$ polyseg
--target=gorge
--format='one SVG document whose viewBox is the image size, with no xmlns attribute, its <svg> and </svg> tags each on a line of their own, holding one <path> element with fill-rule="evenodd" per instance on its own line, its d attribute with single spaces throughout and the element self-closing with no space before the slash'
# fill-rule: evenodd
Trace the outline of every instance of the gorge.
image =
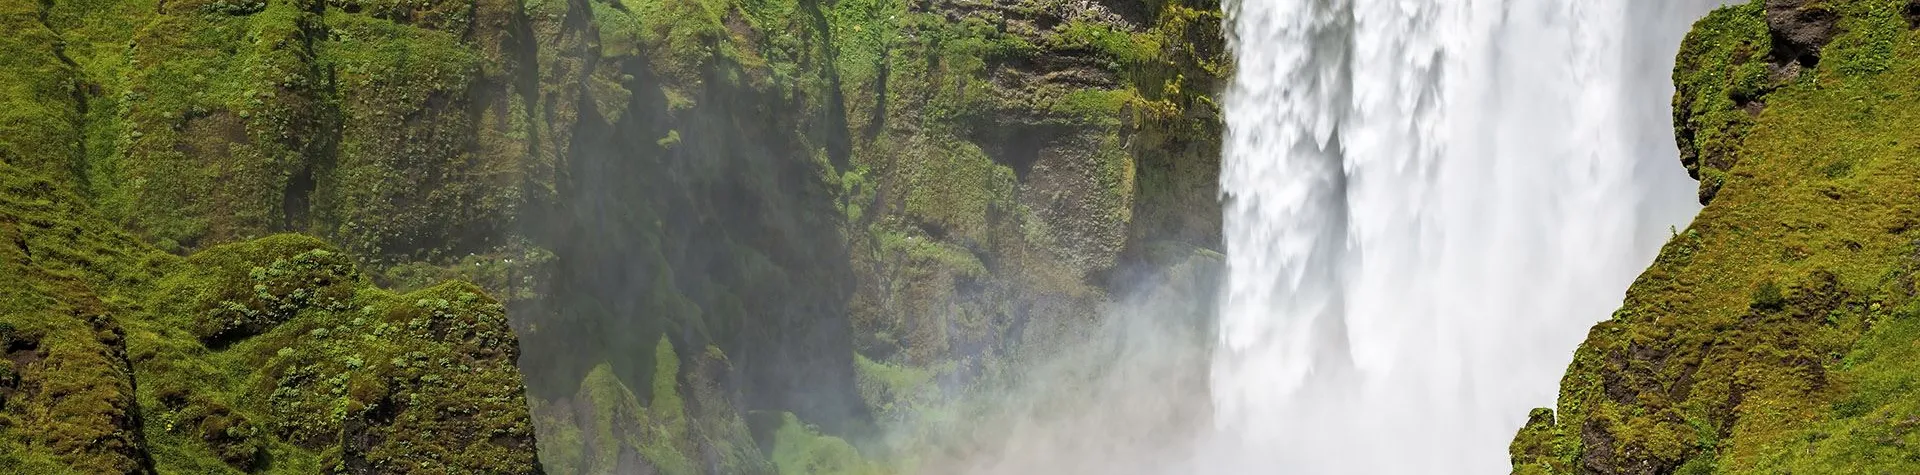
<svg viewBox="0 0 1920 475">
<path fill-rule="evenodd" d="M 1914 284 L 1920 216 L 1920 117 L 1920 0 L 0 0 L 0 270 L 0 473 L 357 473 L 823 474 L 1512 473 L 1520 474 L 1913 473 L 1920 469 L 1920 300 Z"/>
</svg>

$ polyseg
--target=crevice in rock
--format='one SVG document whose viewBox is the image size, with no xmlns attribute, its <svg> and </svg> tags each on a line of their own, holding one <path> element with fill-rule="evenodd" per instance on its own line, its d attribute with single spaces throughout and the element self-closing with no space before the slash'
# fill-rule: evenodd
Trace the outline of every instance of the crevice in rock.
<svg viewBox="0 0 1920 475">
<path fill-rule="evenodd" d="M 310 221 L 311 196 L 315 188 L 314 174 L 311 165 L 300 169 L 292 176 L 284 190 L 282 200 L 283 220 L 281 231 L 297 231 L 307 229 Z"/>
</svg>

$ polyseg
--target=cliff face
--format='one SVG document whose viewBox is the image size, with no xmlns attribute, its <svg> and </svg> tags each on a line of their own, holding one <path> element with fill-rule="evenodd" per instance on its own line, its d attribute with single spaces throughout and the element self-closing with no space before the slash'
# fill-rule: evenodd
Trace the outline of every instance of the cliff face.
<svg viewBox="0 0 1920 475">
<path fill-rule="evenodd" d="M 1695 25 L 1678 58 L 1674 118 L 1683 159 L 1700 182 L 1704 209 L 1689 228 L 1672 239 L 1611 319 L 1594 327 L 1564 379 L 1557 409 L 1537 409 L 1511 446 L 1516 473 L 1908 473 L 1920 468 L 1913 446 L 1920 443 L 1920 400 L 1910 395 L 1916 381 L 1914 340 L 1920 333 L 1920 304 L 1914 283 L 1920 260 L 1914 228 L 1920 217 L 1914 198 L 1920 191 L 1920 166 L 1910 126 L 1920 111 L 1914 76 L 1920 73 L 1920 6 L 1903 0 L 1757 1 L 1723 7 Z"/>
<path fill-rule="evenodd" d="M 496 314 L 481 291 L 504 304 L 523 353 L 497 333 L 481 347 L 449 346 L 446 358 L 517 359 L 540 428 L 542 460 L 553 471 L 753 472 L 852 453 L 850 445 L 819 433 L 852 434 L 959 392 L 1096 319 L 1110 292 L 1174 266 L 1207 265 L 1219 231 L 1215 184 L 1220 126 L 1210 96 L 1226 73 L 1217 2 L 1202 0 L 445 0 L 422 2 L 322 0 L 0 0 L 0 70 L 0 161 L 71 203 L 58 217 L 90 220 L 85 232 L 116 236 L 115 251 L 178 264 L 129 287 L 146 313 L 88 323 L 103 328 L 154 325 L 153 378 L 184 381 L 225 374 L 229 364 L 282 368 L 293 386 L 339 377 L 347 414 L 374 414 L 373 422 L 281 414 L 244 374 L 219 376 L 218 397 L 143 383 L 141 358 L 113 379 L 126 386 L 97 431 L 122 433 L 119 466 L 201 470 L 209 453 L 241 471 L 267 470 L 246 455 L 384 472 L 389 461 L 421 453 L 379 448 L 399 435 L 357 435 L 398 423 L 387 397 L 414 389 L 356 386 L 366 368 L 456 379 L 439 355 L 415 364 L 379 348 L 318 346 L 313 352 L 360 354 L 360 367 L 311 369 L 306 348 L 344 331 L 356 337 L 430 315 Z M 270 279 L 212 269 L 324 271 L 327 290 L 264 282 L 265 294 L 220 296 L 215 306 L 182 302 L 178 296 L 227 285 L 184 278 Z M 519 404 L 522 386 L 489 379 L 485 400 Z M 204 437 L 151 435 L 158 413 Z M 520 431 L 498 458 L 501 463 L 532 460 Z M 126 344 L 102 336 L 93 351 L 110 364 Z M 426 295 L 378 299 L 371 283 Z M 336 447 L 312 434 L 357 434 Z M 447 279 L 471 281 L 480 289 L 436 284 Z M 43 303 L 7 297 L 23 310 Z"/>
<path fill-rule="evenodd" d="M 1224 73 L 1217 5 L 1074 2 L 935 2 L 884 14 L 903 20 L 883 26 L 893 38 L 870 46 L 867 57 L 844 68 L 854 133 L 853 168 L 841 177 L 857 286 L 851 302 L 857 349 L 873 361 L 940 373 L 951 381 L 968 381 L 1026 347 L 1042 347 L 1095 319 L 1111 288 L 1134 280 L 1131 270 L 1169 267 L 1217 245 L 1218 219 L 1215 186 L 1220 125 L 1209 97 Z"/>
</svg>

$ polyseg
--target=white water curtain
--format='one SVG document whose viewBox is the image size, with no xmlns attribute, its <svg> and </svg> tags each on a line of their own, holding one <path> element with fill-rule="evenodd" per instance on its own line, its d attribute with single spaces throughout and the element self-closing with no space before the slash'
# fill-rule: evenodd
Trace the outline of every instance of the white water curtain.
<svg viewBox="0 0 1920 475">
<path fill-rule="evenodd" d="M 1229 274 L 1210 381 L 1219 439 L 1201 459 L 1211 472 L 1304 474 L 1506 473 L 1506 446 L 1531 407 L 1552 406 L 1560 377 L 1589 326 L 1608 315 L 1669 233 L 1694 213 L 1693 184 L 1678 164 L 1667 117 L 1672 55 L 1690 24 L 1716 3 L 1710 0 L 1229 0 L 1227 34 L 1239 68 L 1224 100 L 1228 129 L 1222 175 Z"/>
</svg>

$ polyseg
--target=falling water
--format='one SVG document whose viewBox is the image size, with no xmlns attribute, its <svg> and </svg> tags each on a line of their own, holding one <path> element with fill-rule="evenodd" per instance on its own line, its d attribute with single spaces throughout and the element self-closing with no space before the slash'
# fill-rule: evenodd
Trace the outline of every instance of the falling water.
<svg viewBox="0 0 1920 475">
<path fill-rule="evenodd" d="M 1269 473 L 1505 473 L 1507 444 L 1531 407 L 1551 406 L 1560 376 L 1589 325 L 1608 314 L 1673 226 L 1692 216 L 1691 183 L 1679 169 L 1666 117 L 1671 57 L 1689 24 L 1714 4 L 1713 0 L 1229 0 L 1230 40 L 1239 68 L 1226 100 L 1228 132 L 1223 174 L 1228 281 L 1211 375 L 1213 400 L 1228 469 Z"/>
</svg>

